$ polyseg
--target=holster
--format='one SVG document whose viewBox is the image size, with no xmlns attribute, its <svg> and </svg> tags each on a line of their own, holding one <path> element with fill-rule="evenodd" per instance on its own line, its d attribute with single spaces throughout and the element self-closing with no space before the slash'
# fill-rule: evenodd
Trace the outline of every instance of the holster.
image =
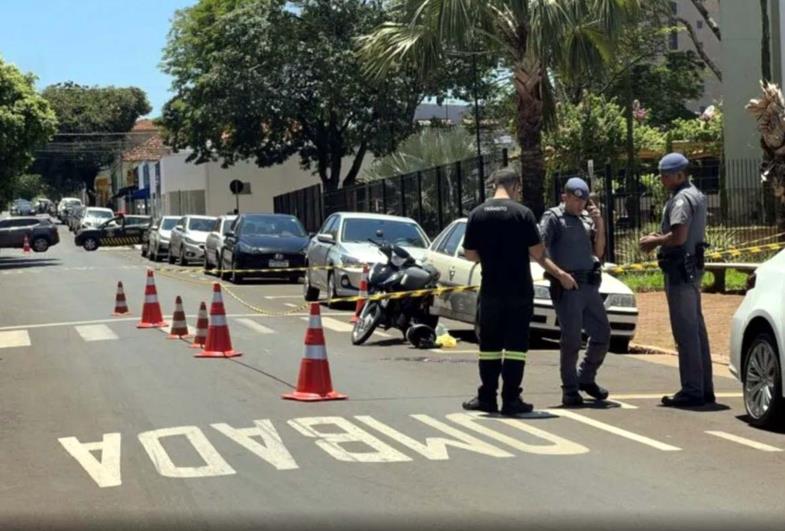
<svg viewBox="0 0 785 531">
<path fill-rule="evenodd" d="M 696 279 L 698 272 L 697 262 L 695 253 L 687 253 L 683 246 L 664 251 L 660 250 L 657 255 L 658 265 L 670 282 L 674 284 L 689 283 Z"/>
<path fill-rule="evenodd" d="M 695 262 L 697 270 L 703 270 L 705 267 L 705 253 L 706 249 L 711 245 L 705 242 L 700 242 L 696 244 L 695 253 Z"/>
<path fill-rule="evenodd" d="M 558 303 L 561 299 L 564 293 L 564 289 L 559 280 L 554 277 L 549 273 L 545 271 L 544 278 L 548 280 L 550 284 L 549 288 L 551 299 L 554 304 Z"/>
</svg>

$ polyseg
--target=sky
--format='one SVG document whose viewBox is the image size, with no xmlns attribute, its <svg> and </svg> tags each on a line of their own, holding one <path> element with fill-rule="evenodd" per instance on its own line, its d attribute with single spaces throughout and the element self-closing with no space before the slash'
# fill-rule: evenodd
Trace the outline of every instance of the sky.
<svg viewBox="0 0 785 531">
<path fill-rule="evenodd" d="M 171 96 L 169 92 L 170 78 L 159 69 L 162 52 L 174 13 L 178 9 L 195 4 L 197 0 L 0 0 L 0 58 L 38 77 L 38 89 L 55 83 L 69 81 L 87 85 L 137 86 L 146 92 L 153 108 L 151 117 L 158 116 L 163 105 Z"/>
</svg>

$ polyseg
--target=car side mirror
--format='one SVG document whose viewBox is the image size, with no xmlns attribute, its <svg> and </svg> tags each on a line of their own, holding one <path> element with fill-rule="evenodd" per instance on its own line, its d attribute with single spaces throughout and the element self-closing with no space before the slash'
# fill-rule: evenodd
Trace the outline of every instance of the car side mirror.
<svg viewBox="0 0 785 531">
<path fill-rule="evenodd" d="M 461 246 L 458 248 L 457 255 L 460 258 L 465 258 L 465 250 L 463 246 Z"/>
<path fill-rule="evenodd" d="M 322 243 L 329 244 L 335 244 L 335 239 L 333 235 L 328 233 L 317 234 L 317 240 Z"/>
</svg>

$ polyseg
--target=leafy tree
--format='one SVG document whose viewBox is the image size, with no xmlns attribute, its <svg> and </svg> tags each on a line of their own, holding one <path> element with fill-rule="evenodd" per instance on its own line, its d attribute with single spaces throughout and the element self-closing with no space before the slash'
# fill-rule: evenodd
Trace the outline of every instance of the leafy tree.
<svg viewBox="0 0 785 531">
<path fill-rule="evenodd" d="M 33 169 L 56 187 L 86 185 L 88 190 L 93 190 L 94 180 L 101 168 L 112 163 L 128 144 L 121 134 L 130 131 L 139 117 L 150 112 L 151 107 L 144 91 L 135 87 L 93 87 L 67 82 L 49 86 L 43 90 L 42 95 L 55 111 L 59 122 L 58 135 L 53 143 L 39 153 Z M 78 137 L 71 134 L 83 134 Z"/>
<path fill-rule="evenodd" d="M 524 198 L 538 216 L 544 209 L 544 160 L 541 142 L 543 127 L 554 112 L 554 89 L 550 72 L 557 71 L 566 79 L 594 75 L 612 56 L 614 43 L 624 27 L 639 11 L 641 0 L 565 0 L 560 2 L 532 0 L 398 0 L 392 3 L 393 17 L 362 40 L 362 52 L 368 63 L 367 70 L 382 79 L 392 69 L 413 63 L 422 73 L 441 63 L 449 50 L 483 51 L 498 57 L 502 65 L 511 72 L 517 100 L 516 130 L 521 150 Z"/>
<path fill-rule="evenodd" d="M 24 199 L 31 200 L 38 196 L 46 196 L 48 197 L 51 191 L 43 180 L 41 175 L 35 174 L 24 174 L 15 178 L 12 187 L 14 197 L 18 197 Z"/>
<path fill-rule="evenodd" d="M 677 119 L 672 123 L 672 127 L 669 131 L 669 136 L 672 141 L 684 141 L 697 144 L 696 148 L 702 152 L 717 153 L 721 153 L 723 146 L 723 113 L 718 110 L 712 115 L 705 114 L 701 117 L 689 119 Z"/>
<path fill-rule="evenodd" d="M 414 72 L 400 69 L 386 79 L 373 82 L 363 76 L 355 50 L 355 39 L 380 23 L 386 17 L 381 1 L 355 0 L 303 0 L 292 2 L 281 0 L 202 0 L 192 7 L 177 12 L 164 53 L 163 70 L 174 78 L 173 86 L 176 96 L 164 106 L 163 118 L 168 143 L 177 149 L 193 149 L 188 161 L 220 160 L 227 166 L 239 160 L 252 159 L 260 166 L 271 166 L 299 154 L 302 166 L 318 173 L 327 191 L 354 183 L 366 154 L 385 155 L 413 131 L 413 114 L 425 94 L 438 95 L 448 84 L 443 68 L 429 76 L 416 76 Z M 468 71 L 466 58 L 456 58 L 452 64 L 463 64 L 462 72 Z"/>
<path fill-rule="evenodd" d="M 366 180 L 373 180 L 392 176 L 405 174 L 472 158 L 476 156 L 476 147 L 474 137 L 464 127 L 440 128 L 426 127 L 401 142 L 395 152 L 375 161 L 371 167 L 365 171 L 364 176 Z"/>
<path fill-rule="evenodd" d="M 10 198 L 12 184 L 16 177 L 27 169 L 32 162 L 34 151 L 49 140 L 56 130 L 57 120 L 54 113 L 47 102 L 34 89 L 35 77 L 29 74 L 25 75 L 14 66 L 0 59 L 0 204 L 4 204 Z"/>
</svg>

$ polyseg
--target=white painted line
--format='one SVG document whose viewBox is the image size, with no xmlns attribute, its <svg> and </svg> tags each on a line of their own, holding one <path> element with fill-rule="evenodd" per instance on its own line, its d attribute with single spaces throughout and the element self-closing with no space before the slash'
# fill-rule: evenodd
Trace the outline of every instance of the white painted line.
<svg viewBox="0 0 785 531">
<path fill-rule="evenodd" d="M 737 443 L 746 446 L 762 451 L 769 452 L 779 452 L 783 451 L 782 449 L 742 437 L 721 431 L 710 431 L 705 431 L 705 433 Z"/>
<path fill-rule="evenodd" d="M 108 326 L 101 324 L 97 325 L 87 325 L 74 327 L 77 332 L 82 338 L 84 341 L 91 342 L 96 341 L 115 340 L 119 338 Z"/>
<path fill-rule="evenodd" d="M 269 300 L 286 299 L 303 299 L 303 295 L 268 295 L 270 296 L 265 296 L 264 298 Z"/>
<path fill-rule="evenodd" d="M 429 349 L 430 353 L 431 352 L 442 354 L 478 354 L 478 349 L 469 350 L 449 349 L 443 349 L 437 348 L 435 349 Z"/>
<path fill-rule="evenodd" d="M 324 328 L 329 329 L 333 331 L 340 332 L 351 332 L 353 329 L 353 325 L 338 320 L 333 318 L 327 317 L 322 317 L 322 324 Z M 302 320 L 307 321 L 310 319 L 308 318 L 302 318 Z"/>
<path fill-rule="evenodd" d="M 679 451 L 682 449 L 650 438 L 591 418 L 566 409 L 547 409 L 546 412 L 556 416 L 568 418 L 613 434 L 654 448 L 663 451 Z"/>
<path fill-rule="evenodd" d="M 621 409 L 638 409 L 638 406 L 633 405 L 619 400 L 609 399 L 606 400 L 606 401 L 613 404 L 617 404 L 619 405 Z"/>
<path fill-rule="evenodd" d="M 393 335 L 381 330 L 378 330 L 378 329 L 374 331 L 374 334 L 384 338 L 391 338 L 394 336 Z"/>
<path fill-rule="evenodd" d="M 275 333 L 273 330 L 249 318 L 241 318 L 236 321 L 252 331 L 261 334 L 271 334 Z"/>
<path fill-rule="evenodd" d="M 27 330 L 14 330 L 16 331 L 0 332 L 0 348 L 4 348 L 27 347 L 31 345 L 30 339 Z"/>
<path fill-rule="evenodd" d="M 284 303 L 285 306 L 293 308 L 297 308 L 298 306 L 298 305 L 291 303 Z"/>
</svg>

